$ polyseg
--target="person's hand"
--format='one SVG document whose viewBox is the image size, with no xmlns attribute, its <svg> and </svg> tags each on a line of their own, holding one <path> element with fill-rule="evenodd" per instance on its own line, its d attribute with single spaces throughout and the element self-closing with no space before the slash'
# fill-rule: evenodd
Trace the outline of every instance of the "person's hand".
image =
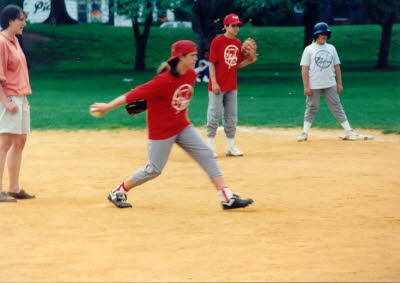
<svg viewBox="0 0 400 283">
<path fill-rule="evenodd" d="M 256 56 L 252 56 L 254 57 L 251 57 L 247 59 L 249 62 L 251 64 L 255 62 L 256 62 L 258 57 Z"/>
<path fill-rule="evenodd" d="M 108 104 L 106 103 L 95 103 L 90 106 L 90 112 L 92 116 L 99 118 L 105 115 L 110 109 Z"/>
<path fill-rule="evenodd" d="M 343 91 L 344 90 L 342 85 L 340 84 L 338 84 L 337 87 L 337 91 L 338 93 L 342 93 Z"/>
<path fill-rule="evenodd" d="M 221 92 L 221 90 L 218 83 L 212 83 L 212 92 L 217 95 L 219 95 Z"/>
<path fill-rule="evenodd" d="M 312 92 L 310 88 L 304 88 L 304 95 L 307 96 L 311 96 L 312 94 Z"/>
<path fill-rule="evenodd" d="M 13 101 L 9 101 L 5 106 L 8 111 L 12 114 L 14 114 L 18 112 L 18 108 L 16 104 Z"/>
</svg>

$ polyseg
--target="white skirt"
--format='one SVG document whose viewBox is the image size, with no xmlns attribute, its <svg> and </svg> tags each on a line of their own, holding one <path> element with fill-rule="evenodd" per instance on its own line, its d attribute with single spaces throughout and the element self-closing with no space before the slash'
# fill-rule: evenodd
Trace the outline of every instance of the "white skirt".
<svg viewBox="0 0 400 283">
<path fill-rule="evenodd" d="M 6 98 L 13 102 L 18 106 L 18 110 L 15 114 L 11 114 L 0 101 L 0 133 L 21 134 L 28 134 L 30 131 L 30 105 L 27 96 L 10 96 Z"/>
</svg>

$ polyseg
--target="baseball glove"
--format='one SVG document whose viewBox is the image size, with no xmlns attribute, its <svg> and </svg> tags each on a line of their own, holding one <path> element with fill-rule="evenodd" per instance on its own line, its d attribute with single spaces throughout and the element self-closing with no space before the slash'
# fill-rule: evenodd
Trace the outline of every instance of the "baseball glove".
<svg viewBox="0 0 400 283">
<path fill-rule="evenodd" d="M 252 61 L 256 59 L 258 55 L 257 52 L 257 45 L 255 41 L 251 38 L 248 38 L 243 42 L 242 47 L 242 55 L 243 55 L 245 59 Z"/>
<path fill-rule="evenodd" d="M 146 100 L 138 99 L 126 105 L 125 108 L 126 112 L 130 115 L 135 115 L 139 113 L 144 112 L 147 108 L 147 104 Z"/>
</svg>

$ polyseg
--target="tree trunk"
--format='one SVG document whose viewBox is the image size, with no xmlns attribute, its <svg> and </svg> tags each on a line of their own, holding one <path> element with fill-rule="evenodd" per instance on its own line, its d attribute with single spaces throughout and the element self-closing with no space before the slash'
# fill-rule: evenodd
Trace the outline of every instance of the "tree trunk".
<svg viewBox="0 0 400 283">
<path fill-rule="evenodd" d="M 114 25 L 114 5 L 115 1 L 113 0 L 109 0 L 108 5 L 109 11 L 109 15 L 108 24 L 110 25 Z"/>
<path fill-rule="evenodd" d="M 207 15 L 203 12 L 207 10 L 209 11 L 209 1 L 201 1 L 201 0 L 195 2 L 192 9 L 193 13 L 192 22 L 193 31 L 195 32 L 197 44 L 198 51 L 198 55 L 199 59 L 203 59 L 204 58 L 204 54 L 207 50 L 209 47 L 210 42 L 206 42 L 208 41 L 205 32 L 207 28 L 205 27 L 207 19 Z"/>
<path fill-rule="evenodd" d="M 136 46 L 135 69 L 135 71 L 141 71 L 146 69 L 145 59 L 146 55 L 146 48 L 149 35 L 152 23 L 152 9 L 151 9 L 148 16 L 147 17 L 144 25 L 144 29 L 143 33 L 140 33 L 139 23 L 138 22 L 138 18 L 132 19 L 132 26 L 134 34 Z"/>
<path fill-rule="evenodd" d="M 146 53 L 146 45 L 143 40 L 138 40 L 140 41 L 136 41 L 136 47 L 135 66 L 135 71 L 141 71 L 146 69 L 145 59 Z"/>
<path fill-rule="evenodd" d="M 210 44 L 217 34 L 222 32 L 222 22 L 216 22 L 216 18 L 222 20 L 225 15 L 230 13 L 231 5 L 232 0 L 205 1 L 207 0 L 198 0 L 194 2 L 192 10 L 193 11 L 192 24 L 194 33 L 195 32 L 196 36 L 198 51 L 198 55 L 199 59 L 207 59 L 205 53 L 209 52 Z"/>
<path fill-rule="evenodd" d="M 304 43 L 303 41 L 304 48 L 312 43 L 313 39 L 313 26 L 316 24 L 310 21 L 308 23 L 305 18 L 304 20 Z"/>
<path fill-rule="evenodd" d="M 204 22 L 199 24 L 203 25 L 195 32 L 196 34 L 196 38 L 198 50 L 198 55 L 199 59 L 208 59 L 205 52 L 209 52 L 210 46 L 212 41 L 218 33 L 210 26 L 212 25 L 205 23 L 207 22 Z"/>
<path fill-rule="evenodd" d="M 390 49 L 391 42 L 392 32 L 393 23 L 391 22 L 383 25 L 381 25 L 382 29 L 381 39 L 380 46 L 380 50 L 378 54 L 378 57 L 377 68 L 387 68 L 388 66 L 388 60 Z"/>
<path fill-rule="evenodd" d="M 53 26 L 65 24 L 77 24 L 77 21 L 76 21 L 70 17 L 66 9 L 65 2 L 65 0 L 51 0 L 51 9 L 49 18 L 44 22 L 52 24 Z"/>
<path fill-rule="evenodd" d="M 320 5 L 319 1 L 309 0 L 304 2 L 304 8 L 303 17 L 304 25 L 304 47 L 308 46 L 312 42 L 313 38 L 313 28 L 315 24 L 319 21 L 320 17 Z"/>
</svg>

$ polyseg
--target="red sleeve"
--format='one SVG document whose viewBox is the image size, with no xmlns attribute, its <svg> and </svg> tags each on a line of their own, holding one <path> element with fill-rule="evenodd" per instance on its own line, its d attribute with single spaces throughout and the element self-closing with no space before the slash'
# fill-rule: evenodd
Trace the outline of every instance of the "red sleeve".
<svg viewBox="0 0 400 283">
<path fill-rule="evenodd" d="M 162 90 L 163 80 L 159 77 L 161 76 L 156 76 L 150 81 L 146 83 L 139 86 L 125 94 L 126 103 L 130 103 L 138 99 L 148 100 L 151 97 L 156 97 Z"/>
<path fill-rule="evenodd" d="M 213 63 L 216 63 L 218 60 L 217 42 L 216 37 L 212 42 L 210 48 L 209 61 Z"/>
<path fill-rule="evenodd" d="M 0 42 L 0 82 L 2 82 L 6 81 L 6 79 L 5 72 L 7 71 L 7 67 L 8 55 L 6 51 L 6 47 L 4 43 L 2 42 Z"/>
</svg>

